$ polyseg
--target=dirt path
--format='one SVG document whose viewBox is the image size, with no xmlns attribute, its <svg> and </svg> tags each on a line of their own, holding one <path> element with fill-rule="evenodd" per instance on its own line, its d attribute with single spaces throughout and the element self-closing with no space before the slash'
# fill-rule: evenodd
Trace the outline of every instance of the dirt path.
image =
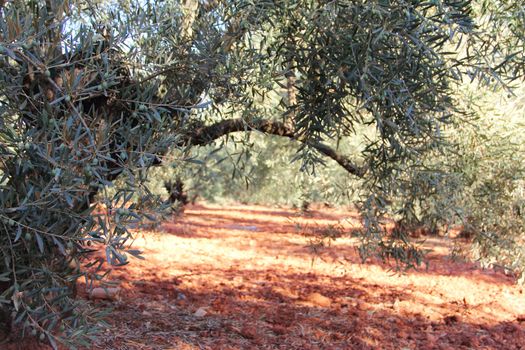
<svg viewBox="0 0 525 350">
<path fill-rule="evenodd" d="M 303 218 L 296 211 L 258 207 L 225 207 L 207 206 L 187 208 L 183 218 L 163 225 L 159 232 L 141 232 L 135 246 L 143 250 L 147 260 L 133 260 L 131 264 L 114 270 L 111 278 L 119 282 L 122 289 L 121 300 L 111 303 L 115 310 L 110 321 L 112 328 L 103 334 L 93 349 L 525 349 L 525 297 L 521 288 L 513 286 L 508 277 L 491 271 L 480 271 L 473 264 L 454 262 L 444 256 L 448 242 L 437 239 L 429 240 L 426 245 L 432 250 L 429 270 L 397 276 L 380 264 L 361 264 L 354 250 L 356 241 L 350 238 L 341 239 L 319 251 L 319 256 L 315 260 L 307 247 L 308 239 L 302 234 L 341 225 L 348 229 L 359 222 L 353 213 L 328 209 Z"/>
<path fill-rule="evenodd" d="M 112 278 L 121 282 L 123 294 L 113 318 L 115 327 L 101 338 L 97 349 L 521 349 L 525 346 L 525 301 L 522 288 L 514 287 L 506 276 L 489 271 L 480 271 L 472 264 L 453 262 L 444 256 L 447 241 L 432 240 L 427 243 L 432 250 L 430 269 L 398 276 L 379 264 L 361 265 L 356 255 L 353 239 L 340 239 L 330 247 L 322 249 L 319 257 L 313 260 L 307 245 L 308 239 L 302 233 L 317 230 L 328 225 L 343 225 L 348 228 L 358 223 L 357 217 L 341 211 L 324 210 L 309 217 L 300 217 L 296 211 L 257 207 L 222 207 L 209 206 L 187 209 L 183 219 L 163 225 L 161 232 L 141 234 L 136 245 L 144 250 L 147 258 L 115 271 Z"/>
</svg>

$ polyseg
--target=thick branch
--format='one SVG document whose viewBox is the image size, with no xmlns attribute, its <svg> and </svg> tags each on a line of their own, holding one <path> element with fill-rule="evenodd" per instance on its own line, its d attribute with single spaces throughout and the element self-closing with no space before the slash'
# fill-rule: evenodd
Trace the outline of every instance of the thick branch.
<svg viewBox="0 0 525 350">
<path fill-rule="evenodd" d="M 303 143 L 315 149 L 320 153 L 334 160 L 348 172 L 359 177 L 363 177 L 366 172 L 366 168 L 357 166 L 353 162 L 330 147 L 324 144 L 311 142 L 300 137 L 290 127 L 283 123 L 278 121 L 264 120 L 260 120 L 249 122 L 242 119 L 228 119 L 216 123 L 212 125 L 199 128 L 192 133 L 186 136 L 183 140 L 184 145 L 201 146 L 209 144 L 215 140 L 230 133 L 241 132 L 258 131 L 270 135 L 274 135 L 286 137 Z"/>
</svg>

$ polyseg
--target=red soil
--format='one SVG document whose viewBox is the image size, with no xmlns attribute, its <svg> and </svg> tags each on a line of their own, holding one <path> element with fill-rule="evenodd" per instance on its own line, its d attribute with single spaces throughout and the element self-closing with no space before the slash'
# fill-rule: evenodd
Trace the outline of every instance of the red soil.
<svg viewBox="0 0 525 350">
<path fill-rule="evenodd" d="M 133 259 L 129 265 L 115 269 L 109 278 L 120 283 L 121 299 L 113 302 L 97 301 L 101 305 L 110 304 L 115 309 L 109 321 L 112 327 L 103 333 L 92 349 L 525 349 L 525 296 L 521 287 L 514 286 L 511 279 L 503 274 L 477 268 L 475 264 L 450 260 L 446 253 L 452 242 L 439 238 L 428 239 L 424 246 L 431 250 L 429 268 L 397 275 L 381 263 L 361 264 L 355 250 L 356 238 L 341 238 L 313 254 L 307 246 L 310 238 L 303 234 L 320 230 L 329 225 L 340 225 L 348 230 L 357 227 L 359 221 L 354 212 L 326 209 L 305 217 L 292 210 L 241 206 L 221 207 L 208 205 L 188 208 L 183 217 L 164 224 L 157 232 L 140 232 L 134 246 L 143 250 L 146 260 Z"/>
</svg>

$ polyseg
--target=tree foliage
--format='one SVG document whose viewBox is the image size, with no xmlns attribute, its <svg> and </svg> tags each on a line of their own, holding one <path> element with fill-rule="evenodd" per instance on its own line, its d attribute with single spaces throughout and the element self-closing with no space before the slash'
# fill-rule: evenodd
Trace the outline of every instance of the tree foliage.
<svg viewBox="0 0 525 350">
<path fill-rule="evenodd" d="M 444 127 L 469 115 L 457 100 L 456 87 L 468 78 L 499 89 L 523 77 L 523 7 L 509 1 L 389 1 L 339 0 L 330 2 L 305 0 L 267 1 L 106 1 L 14 0 L 0 3 L 0 219 L 1 279 L 7 283 L 0 300 L 14 315 L 15 321 L 54 344 L 58 338 L 78 344 L 93 331 L 90 312 L 73 299 L 70 286 L 81 276 L 89 277 L 87 285 L 102 278 L 96 272 L 104 260 L 111 264 L 127 264 L 127 254 L 138 255 L 127 247 L 132 237 L 128 226 L 145 219 L 140 208 L 164 205 L 145 186 L 150 168 L 165 161 L 169 151 L 211 144 L 227 134 L 253 131 L 285 137 L 297 145 L 296 158 L 307 172 L 331 157 L 351 175 L 363 178 L 364 253 L 378 249 L 385 256 L 411 263 L 420 261 L 420 253 L 407 242 L 386 240 L 381 218 L 392 210 L 394 201 L 400 201 L 403 215 L 424 191 L 404 192 L 412 178 L 406 175 L 424 166 L 422 159 L 446 145 Z M 340 144 L 360 135 L 366 127 L 373 131 L 355 158 L 341 152 Z M 94 210 L 94 197 L 100 195 L 108 210 L 104 215 Z M 106 257 L 101 261 L 93 251 L 103 247 Z"/>
</svg>

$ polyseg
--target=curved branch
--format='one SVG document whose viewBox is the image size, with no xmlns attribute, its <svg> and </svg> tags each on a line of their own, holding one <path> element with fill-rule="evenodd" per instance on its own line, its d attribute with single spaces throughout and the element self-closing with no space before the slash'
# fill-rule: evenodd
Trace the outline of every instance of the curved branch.
<svg viewBox="0 0 525 350">
<path fill-rule="evenodd" d="M 203 146 L 208 144 L 221 137 L 231 133 L 257 131 L 270 135 L 275 135 L 289 138 L 303 143 L 315 149 L 320 153 L 334 160 L 349 173 L 362 178 L 366 172 L 366 168 L 357 166 L 349 159 L 327 145 L 306 140 L 297 135 L 291 127 L 284 123 L 278 121 L 266 120 L 259 120 L 248 122 L 239 118 L 237 119 L 230 119 L 221 121 L 214 124 L 196 129 L 191 133 L 186 135 L 181 142 L 181 146 Z"/>
</svg>

